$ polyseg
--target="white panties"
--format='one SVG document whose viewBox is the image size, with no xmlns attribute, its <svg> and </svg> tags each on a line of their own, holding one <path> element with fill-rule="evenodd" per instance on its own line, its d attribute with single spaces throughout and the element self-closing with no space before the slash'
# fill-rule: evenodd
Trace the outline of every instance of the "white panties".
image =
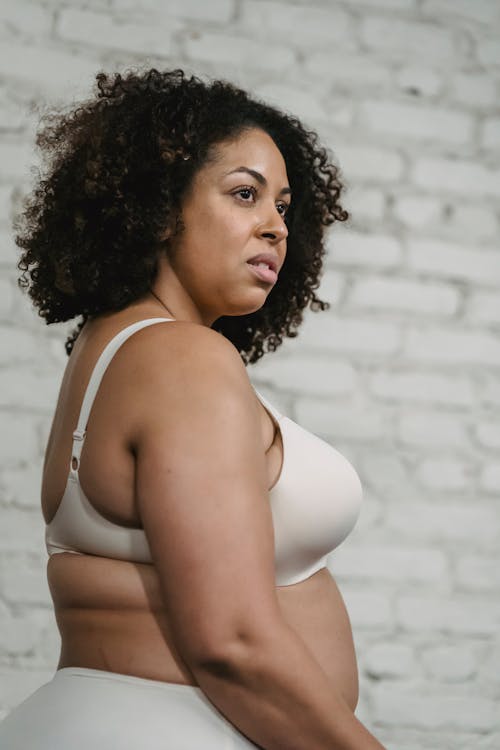
<svg viewBox="0 0 500 750">
<path fill-rule="evenodd" d="M 0 747 L 4 750 L 247 750 L 258 748 L 217 710 L 199 687 L 151 680 L 99 670 L 68 666 L 57 671 L 51 681 L 43 685 L 16 708 L 0 724 Z"/>
</svg>

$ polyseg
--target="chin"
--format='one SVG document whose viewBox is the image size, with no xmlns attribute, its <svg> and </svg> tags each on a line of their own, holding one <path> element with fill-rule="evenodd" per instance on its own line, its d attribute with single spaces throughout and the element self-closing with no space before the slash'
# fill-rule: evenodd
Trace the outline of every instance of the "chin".
<svg viewBox="0 0 500 750">
<path fill-rule="evenodd" d="M 226 307 L 226 311 L 223 315 L 238 316 L 248 315 L 256 312 L 261 309 L 267 300 L 268 292 L 262 288 L 257 294 L 247 295 L 244 303 L 241 297 L 233 303 L 229 303 Z"/>
</svg>

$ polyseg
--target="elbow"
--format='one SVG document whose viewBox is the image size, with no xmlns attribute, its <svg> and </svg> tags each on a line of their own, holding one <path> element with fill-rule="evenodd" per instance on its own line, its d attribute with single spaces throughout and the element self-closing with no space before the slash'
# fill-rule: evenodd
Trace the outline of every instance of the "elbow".
<svg viewBox="0 0 500 750">
<path fill-rule="evenodd" d="M 265 634 L 253 635 L 236 634 L 231 638 L 222 638 L 205 644 L 203 648 L 198 647 L 195 651 L 190 653 L 189 665 L 193 673 L 200 672 L 209 673 L 224 679 L 236 679 L 242 672 L 247 670 L 258 661 L 258 656 L 271 647 L 272 637 L 269 632 Z"/>
</svg>

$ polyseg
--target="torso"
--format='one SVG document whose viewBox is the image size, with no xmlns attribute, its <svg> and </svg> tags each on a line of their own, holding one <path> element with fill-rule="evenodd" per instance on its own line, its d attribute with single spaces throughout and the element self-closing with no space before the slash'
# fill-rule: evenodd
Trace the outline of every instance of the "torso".
<svg viewBox="0 0 500 750">
<path fill-rule="evenodd" d="M 59 667 L 76 666 L 100 669 L 168 682 L 197 685 L 196 680 L 176 651 L 169 627 L 169 614 L 165 607 L 154 566 L 99 557 L 63 553 L 51 555 L 48 562 L 48 579 L 62 640 Z M 324 568 L 305 580 L 288 586 L 277 586 L 277 594 L 284 619 L 302 638 L 323 669 L 354 711 L 358 697 L 357 666 L 350 623 L 342 597 L 328 569 Z M 87 497 L 104 516 L 123 525 L 141 526 L 134 500 L 134 458 L 126 443 L 126 414 L 122 412 L 123 374 L 110 372 L 106 397 L 96 399 L 92 414 L 92 429 L 87 434 L 79 470 L 80 483 Z M 76 343 L 65 372 L 46 450 L 42 487 L 42 510 L 47 523 L 54 516 L 65 489 L 71 452 L 72 432 L 76 425 L 86 385 L 96 361 L 107 342 L 120 330 L 136 320 L 161 315 L 155 306 L 139 304 L 86 325 Z M 269 490 L 275 484 L 281 471 L 283 452 L 280 433 L 260 401 L 262 443 L 266 452 Z"/>
</svg>

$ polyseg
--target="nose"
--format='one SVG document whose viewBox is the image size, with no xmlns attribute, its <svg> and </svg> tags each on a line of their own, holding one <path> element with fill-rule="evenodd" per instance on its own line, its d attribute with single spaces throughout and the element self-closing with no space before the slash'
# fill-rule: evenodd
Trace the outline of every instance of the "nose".
<svg viewBox="0 0 500 750">
<path fill-rule="evenodd" d="M 266 237 L 272 240 L 274 245 L 286 239 L 288 235 L 288 227 L 287 227 L 283 216 L 278 213 L 274 204 L 267 220 L 262 225 L 260 229 L 261 236 Z"/>
</svg>

